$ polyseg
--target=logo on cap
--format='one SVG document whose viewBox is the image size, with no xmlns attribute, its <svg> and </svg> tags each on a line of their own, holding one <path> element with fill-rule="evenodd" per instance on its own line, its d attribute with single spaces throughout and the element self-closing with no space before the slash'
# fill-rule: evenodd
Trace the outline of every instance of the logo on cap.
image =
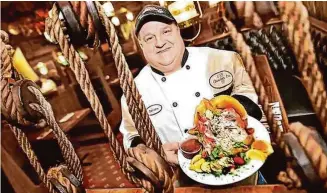
<svg viewBox="0 0 327 193">
<path fill-rule="evenodd" d="M 146 7 L 143 12 L 143 14 L 148 11 L 156 11 L 160 13 L 163 13 L 163 10 L 161 9 L 159 9 L 155 7 Z"/>
</svg>

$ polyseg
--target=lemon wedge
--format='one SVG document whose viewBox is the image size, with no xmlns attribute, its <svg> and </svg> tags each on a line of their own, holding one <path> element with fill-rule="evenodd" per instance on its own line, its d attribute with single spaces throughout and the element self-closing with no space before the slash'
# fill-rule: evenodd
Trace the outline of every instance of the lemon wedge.
<svg viewBox="0 0 327 193">
<path fill-rule="evenodd" d="M 267 154 L 261 151 L 254 149 L 250 149 L 247 153 L 246 151 L 246 155 L 249 159 L 256 160 L 264 161 L 267 157 Z"/>
<path fill-rule="evenodd" d="M 192 159 L 190 164 L 193 165 L 194 164 L 202 158 L 200 154 L 197 155 L 192 158 Z"/>
<path fill-rule="evenodd" d="M 199 159 L 201 160 L 199 160 L 192 165 L 190 165 L 190 170 L 193 170 L 200 173 L 204 171 L 201 170 L 201 166 L 204 162 L 205 164 L 205 159 L 201 158 Z"/>
<path fill-rule="evenodd" d="M 252 149 L 258 150 L 263 152 L 268 155 L 272 154 L 274 152 L 272 147 L 270 143 L 266 141 L 262 140 L 257 140 L 253 142 L 251 146 Z"/>
</svg>

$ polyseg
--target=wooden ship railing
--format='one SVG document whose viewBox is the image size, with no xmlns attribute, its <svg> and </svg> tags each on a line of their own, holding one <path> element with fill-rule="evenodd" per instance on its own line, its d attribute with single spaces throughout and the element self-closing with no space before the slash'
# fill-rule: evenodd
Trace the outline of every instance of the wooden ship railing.
<svg viewBox="0 0 327 193">
<path fill-rule="evenodd" d="M 233 23 L 224 18 L 237 51 L 242 56 L 246 70 L 249 74 L 259 98 L 259 102 L 271 128 L 274 142 L 282 149 L 288 159 L 286 170 L 280 172 L 279 178 L 285 185 L 273 185 L 245 186 L 219 190 L 193 187 L 185 187 L 175 188 L 173 184 L 176 179 L 175 168 L 166 162 L 162 145 L 154 129 L 133 79 L 119 43 L 118 38 L 112 23 L 106 16 L 100 3 L 87 1 L 88 2 L 58 2 L 54 4 L 50 14 L 46 21 L 46 32 L 50 38 L 50 41 L 59 45 L 85 95 L 89 101 L 102 128 L 109 140 L 111 150 L 116 160 L 127 179 L 140 188 L 126 189 L 94 190 L 86 189 L 83 185 L 83 177 L 80 161 L 76 154 L 72 145 L 55 121 L 51 106 L 42 95 L 38 87 L 31 81 L 23 79 L 12 69 L 11 48 L 8 44 L 8 35 L 1 30 L 1 110 L 18 142 L 44 185 L 51 192 L 87 192 L 91 193 L 118 192 L 223 192 L 302 192 L 311 191 L 315 188 L 327 189 L 327 160 L 325 143 L 316 131 L 298 123 L 286 125 L 283 131 L 280 130 L 271 110 L 265 88 L 260 77 L 250 49 Z M 102 109 L 103 109 L 91 83 L 84 63 L 77 52 L 76 47 L 87 44 L 91 47 L 97 47 L 102 42 L 107 42 L 111 49 L 120 80 L 120 85 L 127 100 L 129 112 L 141 137 L 147 144 L 124 151 L 117 141 Z M 327 112 L 326 92 L 321 73 L 317 67 L 315 55 L 310 35 L 310 28 L 308 15 L 306 9 L 301 2 L 279 2 L 278 5 L 283 23 L 287 28 L 287 36 L 296 56 L 302 81 L 309 94 L 311 102 L 323 128 L 325 134 L 327 133 L 326 110 Z M 66 162 L 45 172 L 39 162 L 24 132 L 28 128 L 40 125 L 44 120 L 53 130 L 65 161 Z"/>
</svg>

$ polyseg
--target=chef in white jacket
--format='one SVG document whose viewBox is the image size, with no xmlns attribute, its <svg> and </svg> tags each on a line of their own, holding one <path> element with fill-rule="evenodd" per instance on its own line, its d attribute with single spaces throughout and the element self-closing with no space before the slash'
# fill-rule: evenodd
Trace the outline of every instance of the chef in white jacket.
<svg viewBox="0 0 327 193">
<path fill-rule="evenodd" d="M 181 142 L 188 129 L 193 128 L 193 120 L 196 107 L 203 98 L 210 99 L 219 95 L 231 95 L 240 101 L 245 107 L 249 115 L 254 117 L 260 119 L 262 115 L 257 103 L 257 96 L 248 75 L 245 70 L 241 58 L 236 52 L 214 49 L 206 47 L 185 47 L 179 28 L 174 18 L 167 9 L 159 6 L 152 5 L 144 7 L 136 19 L 135 32 L 143 52 L 144 56 L 148 63 L 141 71 L 135 79 L 136 84 L 144 102 L 151 120 L 160 139 L 168 159 L 171 163 L 177 163 L 177 156 L 178 142 Z M 136 129 L 128 109 L 124 95 L 121 100 L 122 110 L 122 122 L 120 126 L 120 130 L 123 135 L 124 147 L 127 148 L 136 146 L 142 142 Z"/>
</svg>

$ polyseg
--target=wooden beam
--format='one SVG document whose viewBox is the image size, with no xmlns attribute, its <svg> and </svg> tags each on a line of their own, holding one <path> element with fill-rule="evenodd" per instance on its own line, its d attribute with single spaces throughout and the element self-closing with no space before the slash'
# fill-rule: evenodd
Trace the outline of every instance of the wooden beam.
<svg viewBox="0 0 327 193">
<path fill-rule="evenodd" d="M 311 26 L 317 29 L 318 29 L 323 32 L 327 34 L 327 23 L 323 21 L 317 19 L 313 17 L 310 17 L 309 19 Z"/>
</svg>

